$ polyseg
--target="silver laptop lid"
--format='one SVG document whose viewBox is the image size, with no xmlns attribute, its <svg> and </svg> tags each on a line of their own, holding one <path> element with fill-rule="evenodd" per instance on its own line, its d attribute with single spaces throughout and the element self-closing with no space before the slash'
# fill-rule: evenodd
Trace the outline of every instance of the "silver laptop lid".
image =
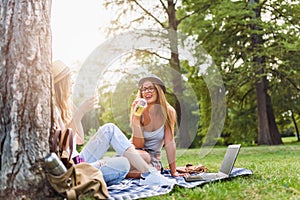
<svg viewBox="0 0 300 200">
<path fill-rule="evenodd" d="M 228 175 L 229 175 L 233 167 L 239 152 L 241 145 L 242 144 L 237 144 L 233 145 L 229 145 L 226 152 L 220 168 L 220 172 L 224 173 Z"/>
</svg>

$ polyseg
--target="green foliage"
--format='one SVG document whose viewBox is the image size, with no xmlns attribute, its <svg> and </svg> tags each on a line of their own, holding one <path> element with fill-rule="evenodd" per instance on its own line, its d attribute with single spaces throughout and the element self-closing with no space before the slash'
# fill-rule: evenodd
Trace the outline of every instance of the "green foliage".
<svg viewBox="0 0 300 200">
<path fill-rule="evenodd" d="M 181 5 L 177 5 L 176 16 L 179 31 L 189 36 L 196 38 L 195 44 L 200 44 L 204 49 L 195 49 L 194 56 L 198 58 L 198 64 L 204 61 L 203 55 L 210 54 L 221 75 L 226 88 L 227 114 L 224 128 L 222 134 L 223 138 L 218 141 L 223 144 L 239 142 L 251 145 L 257 141 L 257 111 L 255 83 L 263 77 L 267 77 L 269 89 L 268 93 L 272 100 L 272 106 L 279 129 L 283 134 L 289 130 L 295 131 L 295 126 L 299 126 L 300 100 L 299 92 L 300 88 L 299 73 L 300 54 L 299 19 L 300 5 L 298 0 L 254 1 L 259 3 L 250 4 L 250 1 L 212 0 L 183 0 Z M 147 4 L 140 1 L 115 1 L 105 0 L 106 7 L 113 9 L 116 13 L 113 24 L 109 28 L 110 34 L 138 28 L 165 28 L 168 22 L 166 12 L 162 9 L 164 1 Z M 198 100 L 197 105 L 192 105 L 188 112 L 189 118 L 200 117 L 197 134 L 193 142 L 192 147 L 200 146 L 210 129 L 211 113 L 211 95 L 204 76 L 199 75 L 199 70 L 196 66 L 190 66 L 186 60 L 181 60 L 181 72 L 186 81 L 193 89 Z M 122 79 L 122 84 L 117 86 L 116 93 L 118 101 L 124 100 L 121 104 L 114 104 L 111 100 L 113 94 L 106 91 L 102 92 L 104 107 L 101 118 L 105 122 L 115 122 L 126 132 L 130 132 L 128 125 L 128 110 L 130 106 L 130 99 L 134 98 L 134 92 L 126 90 L 126 85 L 135 84 L 138 80 L 132 77 Z M 125 60 L 150 69 L 154 71 L 159 66 L 167 66 L 168 58 L 149 56 L 150 51 L 138 50 L 129 56 Z M 211 82 L 214 87 L 220 87 L 219 79 L 212 77 Z M 173 95 L 169 95 L 168 100 L 174 103 L 175 99 Z M 265 59 L 263 64 L 254 61 L 259 58 Z M 296 123 L 291 120 L 291 112 L 295 115 Z M 262 17 L 258 18 L 254 11 L 260 11 Z M 117 69 L 118 73 L 126 74 L 126 70 Z M 185 93 L 186 102 L 190 103 L 188 98 L 191 94 Z M 125 92 L 128 96 L 126 102 L 122 96 Z M 259 69 L 264 69 L 262 74 L 257 73 Z M 166 74 L 159 74 L 164 78 L 168 79 Z M 141 6 L 149 12 L 145 13 Z M 258 40 L 257 44 L 253 44 L 254 40 Z M 150 12 L 156 19 L 150 16 Z"/>
<path fill-rule="evenodd" d="M 299 9 L 299 1 L 264 1 L 258 4 L 251 5 L 246 1 L 214 1 L 213 5 L 211 1 L 198 0 L 200 1 L 183 1 L 183 5 L 180 12 L 184 12 L 189 13 L 198 10 L 202 10 L 202 12 L 197 12 L 182 22 L 178 28 L 189 35 L 196 35 L 198 40 L 203 46 L 206 51 L 212 56 L 222 75 L 227 91 L 227 101 L 228 113 L 225 128 L 223 132 L 224 136 L 230 137 L 226 139 L 230 143 L 236 141 L 244 142 L 250 144 L 256 140 L 257 134 L 255 95 L 255 83 L 262 75 L 267 77 L 270 89 L 268 92 L 272 99 L 276 117 L 278 122 L 282 118 L 283 114 L 290 110 L 294 111 L 299 109 L 299 76 L 295 76 L 299 71 L 299 15 L 295 14 Z M 262 35 L 263 42 L 255 46 L 255 50 L 253 50 L 252 41 L 254 35 Z M 264 66 L 257 66 L 253 61 L 256 57 L 263 57 L 266 61 Z M 268 15 L 271 17 L 254 18 L 253 8 L 261 10 L 263 17 Z M 256 72 L 261 67 L 265 69 L 265 73 L 258 76 Z M 286 123 L 282 130 L 291 128 L 291 123 Z"/>
<path fill-rule="evenodd" d="M 198 73 L 198 70 L 194 67 L 188 67 L 187 65 L 188 75 L 188 81 L 191 85 L 193 89 L 194 90 L 199 102 L 200 112 L 200 118 L 199 122 L 198 129 L 197 137 L 193 140 L 193 145 L 192 143 L 191 147 L 197 147 L 201 145 L 202 143 L 203 137 L 204 139 L 208 130 L 211 118 L 211 101 L 208 89 L 202 77 L 196 76 L 196 78 L 192 78 Z"/>
</svg>

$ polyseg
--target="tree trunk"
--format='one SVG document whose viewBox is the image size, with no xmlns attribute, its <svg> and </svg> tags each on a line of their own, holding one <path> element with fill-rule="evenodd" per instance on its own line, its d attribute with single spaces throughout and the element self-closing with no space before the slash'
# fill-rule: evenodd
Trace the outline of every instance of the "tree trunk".
<svg viewBox="0 0 300 200">
<path fill-rule="evenodd" d="M 296 133 L 297 141 L 300 142 L 299 131 L 296 120 L 294 114 L 294 112 L 292 112 L 292 118 Z"/>
<path fill-rule="evenodd" d="M 258 124 L 258 145 L 275 145 L 282 144 L 282 140 L 277 127 L 273 110 L 270 96 L 268 94 L 268 81 L 264 73 L 265 58 L 262 56 L 258 56 L 253 58 L 254 67 L 257 67 L 257 71 L 256 73 L 258 80 L 256 83 L 256 96 L 257 102 Z M 260 49 L 263 45 L 263 41 L 262 36 L 257 34 L 252 34 L 252 47 L 255 52 L 260 52 Z M 254 7 L 255 19 L 261 19 L 261 8 L 258 6 Z M 251 28 L 254 30 L 260 30 L 261 28 L 254 24 Z M 250 4 L 259 3 L 259 0 L 249 0 Z"/>
<path fill-rule="evenodd" d="M 187 118 L 186 113 L 186 109 L 184 104 L 185 100 L 184 101 L 182 82 L 181 74 L 179 57 L 178 50 L 178 38 L 177 29 L 178 23 L 176 19 L 176 15 L 175 4 L 172 0 L 168 0 L 168 19 L 169 23 L 168 36 L 170 43 L 171 54 L 170 65 L 177 73 L 174 73 L 172 77 L 174 77 L 172 81 L 174 85 L 174 92 L 177 98 L 175 107 L 178 117 L 178 123 L 179 131 L 178 136 L 177 145 L 182 148 L 187 148 L 191 145 L 190 136 L 188 128 Z"/>
<path fill-rule="evenodd" d="M 258 117 L 258 144 L 261 145 L 277 145 L 282 144 L 281 136 L 280 136 L 275 120 L 275 118 L 272 107 L 271 100 L 267 92 L 268 88 L 267 80 L 265 76 L 264 76 L 261 81 L 256 84 L 257 109 Z"/>
<path fill-rule="evenodd" d="M 0 32 L 1 36 L 0 43 L 0 71 L 1 81 L 0 88 L 1 92 L 0 101 L 0 171 L 0 199 L 41 199 L 46 197 L 48 193 L 47 181 L 43 169 L 43 159 L 49 151 L 49 141 L 51 128 L 53 125 L 52 86 L 51 67 L 51 41 L 50 16 L 51 0 L 40 1 L 26 0 L 8 0 L 0 2 Z"/>
</svg>

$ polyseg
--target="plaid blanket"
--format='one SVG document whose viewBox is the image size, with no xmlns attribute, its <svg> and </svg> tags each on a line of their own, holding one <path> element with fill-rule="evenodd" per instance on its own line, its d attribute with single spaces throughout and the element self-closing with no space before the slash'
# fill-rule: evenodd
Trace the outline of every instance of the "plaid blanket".
<svg viewBox="0 0 300 200">
<path fill-rule="evenodd" d="M 166 194 L 172 191 L 174 185 L 168 186 L 150 186 L 140 185 L 139 183 L 139 179 L 124 179 L 123 181 L 116 185 L 109 186 L 108 189 L 109 193 L 111 197 L 110 199 L 119 200 L 124 200 L 137 199 Z M 206 184 L 206 183 L 215 181 L 219 179 L 217 179 L 210 181 L 204 181 L 186 182 L 183 177 L 172 177 L 170 174 L 169 170 L 165 170 L 163 173 L 164 176 L 169 178 L 170 179 L 176 180 L 178 186 L 184 187 L 187 188 L 192 188 Z M 228 179 L 233 178 L 239 176 L 252 175 L 253 173 L 252 171 L 244 168 L 233 168 L 233 169 Z"/>
</svg>

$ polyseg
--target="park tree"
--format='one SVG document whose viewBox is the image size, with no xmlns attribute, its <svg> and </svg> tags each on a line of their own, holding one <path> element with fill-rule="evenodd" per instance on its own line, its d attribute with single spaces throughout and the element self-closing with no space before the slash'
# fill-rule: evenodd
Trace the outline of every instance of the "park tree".
<svg viewBox="0 0 300 200">
<path fill-rule="evenodd" d="M 276 116 L 274 110 L 279 111 L 278 106 L 273 104 L 272 99 L 277 103 L 284 98 L 289 104 L 285 106 L 286 110 L 276 114 L 279 115 L 290 110 L 296 111 L 298 107 L 296 103 L 299 99 L 299 76 L 296 75 L 299 68 L 295 57 L 291 56 L 299 54 L 299 20 L 299 1 L 287 1 L 283 0 L 279 1 L 229 1 L 214 1 L 213 5 L 210 1 L 198 0 L 200 1 L 191 1 L 187 0 L 183 2 L 183 11 L 189 13 L 200 8 L 205 4 L 207 5 L 206 9 L 192 16 L 183 22 L 178 29 L 190 35 L 196 35 L 197 39 L 214 59 L 222 74 L 227 91 L 228 109 L 228 116 L 226 123 L 227 129 L 224 131 L 231 135 L 232 142 L 240 136 L 249 137 L 250 132 L 257 130 L 258 135 L 255 141 L 259 144 L 265 144 L 269 145 L 278 144 L 282 144 L 281 138 L 276 123 Z M 275 88 L 282 88 L 287 86 L 291 92 L 288 96 L 277 94 L 274 91 Z M 256 121 L 256 128 L 250 125 Z M 254 112 L 256 112 L 256 117 L 254 118 Z M 241 120 L 247 123 L 240 123 Z M 256 105 L 252 104 L 256 101 Z"/>
<path fill-rule="evenodd" d="M 43 159 L 49 151 L 49 141 L 51 129 L 54 120 L 53 113 L 51 63 L 51 39 L 50 20 L 51 0 L 39 1 L 25 0 L 27 1 L 9 0 L 2 0 L 0 3 L 0 73 L 1 78 L 0 91 L 0 162 L 0 199 L 42 199 L 46 197 L 48 193 L 47 181 L 43 169 Z"/>
<path fill-rule="evenodd" d="M 278 130 L 273 109 L 271 98 L 268 92 L 269 88 L 269 84 L 267 79 L 266 68 L 267 64 L 266 57 L 267 55 L 262 54 L 258 54 L 251 57 L 252 61 L 255 72 L 254 73 L 258 79 L 255 82 L 256 96 L 257 108 L 258 130 L 258 144 L 267 144 L 271 145 L 278 144 L 282 144 L 281 138 Z M 253 31 L 256 31 L 251 34 L 251 47 L 254 51 L 258 50 L 258 52 L 265 47 L 264 44 L 265 42 L 263 38 L 262 27 L 259 23 L 256 23 L 257 19 L 260 23 L 262 17 L 262 12 L 263 4 L 259 5 L 259 1 L 250 0 L 249 3 L 253 10 L 254 14 L 250 19 L 253 21 L 250 25 L 250 29 Z"/>
<path fill-rule="evenodd" d="M 172 79 L 174 97 L 180 100 L 174 102 L 174 106 L 177 112 L 178 118 L 179 130 L 177 144 L 181 147 L 187 147 L 191 144 L 191 140 L 188 127 L 187 120 L 180 120 L 183 119 L 188 119 L 185 106 L 179 103 L 184 97 L 184 88 L 182 84 L 182 79 L 181 75 L 183 72 L 179 58 L 178 47 L 178 25 L 189 16 L 194 13 L 190 13 L 184 16 L 180 16 L 177 12 L 178 5 L 180 7 L 180 2 L 174 0 L 160 1 L 139 1 L 135 0 L 123 1 L 117 1 L 107 0 L 103 2 L 105 7 L 113 9 L 115 14 L 111 21 L 111 23 L 107 28 L 107 32 L 109 36 L 120 33 L 124 31 L 130 31 L 138 29 L 158 29 L 166 31 L 169 42 L 170 55 L 167 57 L 157 54 L 157 52 L 147 52 L 151 55 L 155 55 L 167 61 L 169 66 L 179 73 L 174 73 Z"/>
</svg>

